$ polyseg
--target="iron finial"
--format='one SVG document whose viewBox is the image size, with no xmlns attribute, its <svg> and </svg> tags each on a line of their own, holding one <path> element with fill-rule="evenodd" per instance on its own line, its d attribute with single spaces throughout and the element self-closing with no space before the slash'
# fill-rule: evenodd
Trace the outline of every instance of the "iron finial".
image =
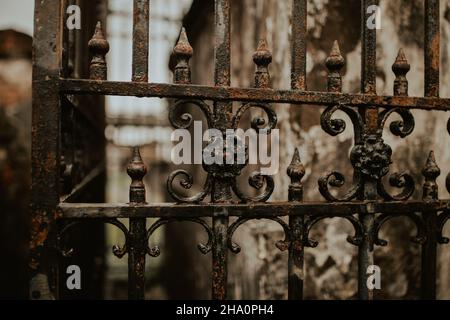
<svg viewBox="0 0 450 320">
<path fill-rule="evenodd" d="M 329 71 L 328 76 L 328 92 L 342 92 L 342 80 L 341 71 L 345 64 L 345 60 L 341 54 L 340 48 L 337 40 L 335 40 L 332 47 L 329 57 L 326 60 L 326 66 Z"/>
<path fill-rule="evenodd" d="M 193 55 L 193 49 L 189 42 L 184 26 L 181 30 L 179 39 L 176 45 L 173 50 L 172 56 L 176 64 L 174 68 L 174 82 L 180 84 L 187 84 L 191 83 L 191 73 L 190 69 L 189 62 Z"/>
<path fill-rule="evenodd" d="M 145 186 L 143 182 L 143 179 L 147 172 L 147 169 L 141 157 L 139 147 L 134 147 L 132 159 L 129 164 L 127 168 L 127 172 L 132 180 L 130 187 L 130 203 L 145 203 L 146 199 L 145 192 Z"/>
<path fill-rule="evenodd" d="M 255 74 L 255 88 L 270 88 L 270 75 L 268 69 L 268 67 L 272 61 L 272 54 L 268 48 L 267 40 L 261 39 L 255 52 L 253 56 L 253 60 L 257 67 Z"/>
<path fill-rule="evenodd" d="M 105 56 L 109 52 L 110 48 L 108 41 L 105 39 L 100 20 L 96 26 L 94 34 L 92 38 L 88 44 L 89 49 L 93 57 L 90 66 L 90 79 L 95 80 L 107 80 L 107 66 Z"/>
<path fill-rule="evenodd" d="M 406 77 L 407 73 L 409 72 L 411 67 L 407 60 L 403 49 L 400 49 L 397 56 L 396 60 L 392 67 L 392 69 L 396 77 L 394 84 L 394 95 L 399 96 L 404 96 L 408 95 L 408 81 Z"/>
<path fill-rule="evenodd" d="M 423 186 L 423 200 L 438 200 L 438 186 L 435 180 L 440 176 L 441 172 L 440 168 L 437 165 L 434 153 L 435 152 L 431 151 L 428 158 L 425 166 L 422 173 L 425 178 L 425 182 Z"/>
<path fill-rule="evenodd" d="M 303 200 L 303 185 L 301 181 L 305 174 L 305 170 L 304 166 L 301 161 L 300 154 L 298 148 L 296 148 L 291 163 L 287 169 L 287 175 L 291 178 L 291 182 L 289 186 L 289 201 L 299 201 Z"/>
</svg>

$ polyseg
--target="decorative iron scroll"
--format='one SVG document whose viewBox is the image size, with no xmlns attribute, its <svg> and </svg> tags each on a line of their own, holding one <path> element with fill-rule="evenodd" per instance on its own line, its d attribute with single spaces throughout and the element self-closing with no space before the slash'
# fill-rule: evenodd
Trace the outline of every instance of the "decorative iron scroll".
<svg viewBox="0 0 450 320">
<path fill-rule="evenodd" d="M 211 228 L 204 220 L 196 218 L 174 218 L 170 219 L 160 219 L 156 222 L 148 229 L 146 238 L 148 242 L 156 230 L 165 225 L 176 222 L 190 222 L 195 223 L 201 225 L 206 232 L 208 236 L 208 240 L 206 244 L 198 244 L 198 248 L 200 252 L 204 254 L 208 254 L 212 249 L 214 234 Z M 147 246 L 147 253 L 152 257 L 158 257 L 160 254 L 160 250 L 159 246 L 152 246 L 154 247 Z"/>
<path fill-rule="evenodd" d="M 385 213 L 378 216 L 375 221 L 374 234 L 374 244 L 380 246 L 387 246 L 389 242 L 379 237 L 379 233 L 383 225 L 389 221 L 395 218 L 402 216 L 408 217 L 415 225 L 417 229 L 417 234 L 410 240 L 413 242 L 419 244 L 424 244 L 427 239 L 427 235 L 426 237 L 427 231 L 423 219 L 417 213 L 405 214 Z"/>
<path fill-rule="evenodd" d="M 238 228 L 244 224 L 249 221 L 256 220 L 252 218 L 239 218 L 232 224 L 229 227 L 227 235 L 228 237 L 228 247 L 233 253 L 237 254 L 241 252 L 241 247 L 237 244 L 232 241 L 233 237 Z M 280 225 L 283 229 L 285 235 L 285 239 L 276 242 L 276 247 L 281 251 L 286 251 L 289 247 L 291 240 L 291 232 L 289 226 L 281 219 L 277 217 L 267 218 L 265 219 L 273 221 Z"/>
<path fill-rule="evenodd" d="M 339 217 L 333 214 L 331 213 L 327 215 L 313 216 L 308 216 L 305 222 L 304 231 L 304 246 L 314 248 L 320 245 L 318 241 L 310 239 L 309 234 L 314 225 L 323 220 L 333 218 Z M 349 216 L 344 216 L 340 217 L 350 222 L 354 228 L 355 232 L 354 236 L 348 236 L 347 239 L 348 242 L 356 246 L 359 246 L 361 242 L 364 235 L 364 229 L 360 221 L 356 217 L 352 215 L 347 215 Z"/>
<path fill-rule="evenodd" d="M 438 231 L 438 242 L 441 244 L 448 244 L 450 241 L 450 239 L 449 238 L 444 236 L 443 234 L 445 225 L 450 219 L 450 210 L 446 210 L 439 215 L 438 220 L 438 225 L 437 223 Z"/>
<path fill-rule="evenodd" d="M 359 112 L 350 107 L 343 105 L 330 106 L 322 113 L 321 120 L 322 129 L 333 137 L 343 133 L 346 128 L 345 120 L 332 118 L 337 111 L 342 111 L 350 118 L 354 131 L 354 146 L 350 154 L 350 161 L 355 170 L 353 185 L 344 196 L 337 198 L 329 191 L 329 186 L 339 188 L 345 185 L 345 178 L 341 173 L 333 171 L 318 180 L 319 190 L 325 199 L 331 202 L 345 202 L 353 200 L 361 195 L 364 177 L 378 181 L 378 195 L 385 200 L 392 201 L 404 201 L 410 198 L 415 191 L 414 180 L 410 174 L 404 172 L 392 174 L 389 179 L 390 186 L 402 189 L 400 193 L 393 196 L 388 193 L 383 184 L 382 178 L 387 175 L 391 164 L 392 150 L 383 140 L 383 131 L 388 118 L 394 113 L 400 116 L 401 120 L 393 121 L 389 128 L 394 135 L 403 138 L 407 137 L 413 132 L 415 125 L 413 115 L 409 110 L 401 108 L 386 109 L 378 113 L 378 130 L 374 133 L 368 133 L 364 122 Z M 328 88 L 329 92 L 342 92 L 342 82 L 340 71 L 344 65 L 344 59 L 341 55 L 336 41 L 326 64 L 329 70 Z M 403 51 L 401 49 L 392 68 L 396 76 L 394 87 L 395 95 L 407 96 L 408 81 L 406 75 L 410 68 Z"/>
<path fill-rule="evenodd" d="M 56 248 L 59 254 L 64 257 L 71 257 L 75 252 L 75 248 L 67 248 L 64 243 L 64 237 L 70 232 L 72 228 L 76 226 L 86 222 L 82 220 L 78 220 L 76 221 L 71 221 L 63 226 L 57 234 L 56 239 Z M 117 227 L 124 235 L 125 239 L 125 243 L 123 246 L 115 245 L 113 246 L 112 251 L 116 257 L 121 258 L 128 253 L 128 247 L 129 231 L 125 225 L 116 219 L 105 219 L 97 220 L 97 219 L 93 221 L 99 221 L 102 223 L 113 225 Z"/>
<path fill-rule="evenodd" d="M 228 185 L 243 203 L 252 202 L 267 202 L 275 189 L 273 177 L 257 172 L 252 173 L 248 180 L 250 186 L 257 190 L 262 190 L 262 193 L 256 196 L 247 196 L 239 187 L 236 178 L 241 175 L 242 170 L 248 165 L 248 151 L 244 142 L 235 144 L 234 154 L 240 151 L 245 152 L 245 163 L 228 164 L 226 160 L 227 151 L 223 149 L 223 164 L 203 164 L 203 168 L 208 174 L 203 188 L 197 195 L 189 196 L 183 196 L 179 195 L 173 185 L 176 178 L 183 177 L 179 182 L 180 186 L 186 190 L 192 189 L 194 181 L 193 176 L 185 170 L 177 170 L 170 174 L 167 181 L 167 189 L 172 198 L 179 203 L 198 203 L 204 200 L 211 192 L 216 180 L 220 180 Z M 175 129 L 189 129 L 193 122 L 193 115 L 188 112 L 181 112 L 182 106 L 193 105 L 199 108 L 205 117 L 209 128 L 219 128 L 222 120 L 216 117 L 211 109 L 205 102 L 198 100 L 180 100 L 170 107 L 169 120 Z M 241 106 L 229 121 L 229 129 L 237 130 L 243 116 L 252 109 L 258 109 L 266 115 L 267 120 L 261 116 L 254 117 L 251 121 L 251 128 L 259 133 L 270 134 L 277 124 L 277 116 L 269 104 L 259 103 L 246 103 Z M 189 61 L 192 56 L 193 50 L 189 43 L 185 30 L 183 28 L 178 42 L 173 51 L 173 59 L 177 62 L 175 67 L 174 82 L 186 84 L 191 83 Z M 268 66 L 273 59 L 265 41 L 261 41 L 253 57 L 254 61 L 257 66 L 255 74 L 255 88 L 268 88 L 270 81 Z M 242 142 L 236 134 L 235 141 Z M 224 141 L 227 139 L 224 132 Z M 244 147 L 246 150 L 237 150 Z"/>
</svg>

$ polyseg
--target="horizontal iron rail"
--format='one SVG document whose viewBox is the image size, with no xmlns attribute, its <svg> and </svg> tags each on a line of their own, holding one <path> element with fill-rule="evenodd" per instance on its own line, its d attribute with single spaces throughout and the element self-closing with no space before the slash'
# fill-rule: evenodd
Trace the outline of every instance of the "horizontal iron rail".
<svg viewBox="0 0 450 320">
<path fill-rule="evenodd" d="M 165 84 L 86 80 L 61 79 L 60 92 L 64 94 L 88 94 L 167 98 L 200 99 L 216 101 L 233 101 L 271 103 L 306 104 L 317 105 L 329 105 L 370 106 L 382 107 L 450 111 L 450 99 L 430 97 L 384 96 L 365 94 L 353 94 L 289 90 L 257 89 L 251 88 L 216 87 L 196 85 Z"/>
<path fill-rule="evenodd" d="M 58 207 L 57 217 L 65 219 L 94 218 L 126 218 L 135 217 L 158 218 L 181 218 L 204 217 L 213 217 L 224 209 L 233 217 L 242 217 L 260 219 L 271 217 L 306 215 L 312 216 L 321 215 L 347 216 L 359 213 L 382 213 L 405 214 L 420 212 L 432 212 L 450 209 L 450 200 L 424 202 L 420 201 L 392 202 L 375 202 L 367 201 L 330 203 L 310 202 L 285 202 L 263 203 L 237 204 L 174 204 L 170 203 L 154 204 L 122 204 L 113 203 L 93 204 L 71 203 L 61 203 Z"/>
</svg>

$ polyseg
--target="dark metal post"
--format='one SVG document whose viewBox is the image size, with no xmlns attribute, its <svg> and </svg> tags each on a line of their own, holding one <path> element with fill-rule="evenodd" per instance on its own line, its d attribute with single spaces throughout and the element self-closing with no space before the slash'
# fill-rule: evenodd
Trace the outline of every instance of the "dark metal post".
<svg viewBox="0 0 450 320">
<path fill-rule="evenodd" d="M 146 238 L 146 219 L 131 217 L 129 220 L 129 237 L 128 270 L 129 274 L 128 283 L 128 295 L 131 300 L 145 300 L 145 274 L 147 247 Z M 150 0 L 134 0 L 133 5 L 133 45 L 132 78 L 132 82 L 147 82 L 149 77 L 148 75 L 149 59 L 149 24 L 150 4 Z M 146 203 L 146 193 L 143 179 L 147 172 L 147 169 L 141 158 L 139 147 L 135 147 L 133 151 L 133 157 L 127 169 L 128 174 L 132 180 L 130 188 L 130 205 L 141 204 Z"/>
<path fill-rule="evenodd" d="M 149 54 L 149 30 L 150 8 L 150 0 L 134 0 L 133 5 L 133 56 L 132 77 L 132 81 L 137 82 L 148 82 Z"/>
<path fill-rule="evenodd" d="M 132 218 L 129 219 L 130 227 L 128 238 L 129 247 L 128 250 L 128 273 L 129 271 L 128 285 L 129 299 L 134 300 L 143 300 L 145 297 L 145 264 L 147 248 L 146 237 L 146 218 Z M 132 181 L 130 188 L 130 206 L 138 204 L 144 204 L 146 199 L 145 190 L 143 179 L 147 172 L 147 169 L 142 160 L 140 153 L 139 148 L 135 147 L 133 151 L 133 157 L 127 169 L 128 175 L 131 177 Z"/>
<path fill-rule="evenodd" d="M 440 0 L 425 0 L 425 77 L 425 97 L 439 97 L 440 65 Z M 429 212 L 422 215 L 425 221 L 427 230 L 427 241 L 422 247 L 422 265 L 421 288 L 421 297 L 424 299 L 436 299 L 436 261 L 437 241 L 436 234 L 437 212 Z M 436 165 L 434 158 L 434 154 L 430 154 L 428 161 L 423 173 L 426 179 L 424 186 L 423 200 L 427 201 L 438 200 L 437 187 L 435 180 L 440 173 Z"/>
<path fill-rule="evenodd" d="M 369 13 L 367 9 L 371 6 L 378 5 L 378 0 L 362 0 L 362 39 L 363 43 L 362 48 L 362 68 L 361 72 L 362 90 L 364 94 L 376 95 L 376 29 L 369 29 L 367 22 L 373 13 Z M 374 218 L 375 212 L 367 212 L 359 215 L 364 228 L 364 235 L 359 247 L 358 262 L 358 295 L 361 300 L 369 300 L 373 299 L 373 292 L 367 286 L 367 270 L 369 266 L 374 264 L 373 255 L 373 236 Z M 365 123 L 364 134 L 366 140 L 369 137 L 374 137 L 381 140 L 378 130 L 378 109 L 370 106 L 363 109 L 362 113 Z M 377 199 L 377 180 L 368 176 L 363 177 L 364 188 L 362 198 L 364 200 L 373 201 Z"/>
<path fill-rule="evenodd" d="M 62 32 L 61 25 L 62 13 L 61 2 L 43 1 L 35 1 L 35 27 L 33 51 L 33 107 L 32 116 L 33 120 L 32 137 L 32 192 L 30 254 L 30 298 L 35 299 L 51 299 L 47 274 L 49 267 L 46 262 L 50 262 L 48 258 L 50 245 L 48 239 L 56 214 L 56 208 L 59 202 L 60 178 L 60 97 L 58 91 L 58 80 L 60 76 L 62 53 Z"/>
<path fill-rule="evenodd" d="M 289 250 L 288 273 L 288 296 L 290 300 L 303 300 L 304 268 L 304 245 L 303 241 L 304 215 L 300 216 L 290 217 L 289 221 L 289 225 L 291 232 L 291 238 Z M 287 170 L 287 173 L 291 180 L 289 187 L 289 202 L 303 202 L 303 185 L 301 181 L 305 174 L 305 169 L 301 161 L 298 149 L 296 149 L 291 163 Z"/>
<path fill-rule="evenodd" d="M 229 87 L 231 79 L 230 74 L 231 70 L 230 65 L 230 0 L 215 0 L 215 85 L 221 87 Z M 216 300 L 224 300 L 227 296 L 227 235 L 229 220 L 229 214 L 226 209 L 222 209 L 215 212 L 213 219 L 214 240 L 212 254 L 212 298 Z M 214 113 L 216 128 L 222 131 L 225 137 L 226 131 L 230 126 L 232 110 L 232 104 L 229 102 L 214 102 Z M 212 201 L 216 203 L 225 203 L 230 201 L 232 197 L 230 181 L 222 176 L 214 180 L 212 191 Z"/>
<path fill-rule="evenodd" d="M 291 84 L 291 88 L 294 90 L 307 90 L 306 79 L 306 67 L 307 63 L 306 59 L 307 55 L 307 0 L 293 0 L 292 17 L 292 61 Z"/>
<path fill-rule="evenodd" d="M 427 237 L 426 241 L 422 246 L 422 256 L 421 261 L 422 265 L 421 272 L 421 299 L 432 300 L 436 299 L 436 276 L 437 242 L 437 211 L 431 211 L 423 214 L 422 215 L 425 222 Z M 430 152 L 427 162 L 422 172 L 425 178 L 425 182 L 423 186 L 423 201 L 434 201 L 438 200 L 438 186 L 435 180 L 440 176 L 441 171 L 436 163 L 434 152 Z"/>
<path fill-rule="evenodd" d="M 425 97 L 439 97 L 440 66 L 440 0 L 425 0 Z"/>
<path fill-rule="evenodd" d="M 291 86 L 292 90 L 307 90 L 306 74 L 307 56 L 307 0 L 293 0 L 292 15 L 292 47 Z M 291 300 L 303 300 L 304 268 L 304 247 L 303 238 L 304 216 L 289 217 L 289 223 L 291 234 L 291 240 L 289 249 L 288 266 L 288 298 Z M 289 187 L 289 201 L 296 202 L 303 201 L 303 186 L 301 182 L 305 172 L 298 149 L 296 149 L 291 163 L 286 172 L 291 179 Z"/>
</svg>

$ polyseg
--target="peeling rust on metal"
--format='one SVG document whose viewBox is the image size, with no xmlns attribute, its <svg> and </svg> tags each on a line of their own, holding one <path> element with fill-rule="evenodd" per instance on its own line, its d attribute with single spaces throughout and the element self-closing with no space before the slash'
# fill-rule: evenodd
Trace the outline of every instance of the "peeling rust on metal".
<svg viewBox="0 0 450 320">
<path fill-rule="evenodd" d="M 392 150 L 382 137 L 390 116 L 395 113 L 401 118 L 388 126 L 394 135 L 404 138 L 412 133 L 415 125 L 412 109 L 450 111 L 450 99 L 439 98 L 439 0 L 425 0 L 426 17 L 425 54 L 425 97 L 409 97 L 407 74 L 411 68 L 401 48 L 392 67 L 395 78 L 392 96 L 377 95 L 376 30 L 369 30 L 364 23 L 368 19 L 366 7 L 380 3 L 376 0 L 362 0 L 362 43 L 361 94 L 342 93 L 342 72 L 345 62 L 337 42 L 330 44 L 331 52 L 325 63 L 328 70 L 328 92 L 306 91 L 307 0 L 293 0 L 292 15 L 292 53 L 291 90 L 271 89 L 269 68 L 272 58 L 269 44 L 262 39 L 252 58 L 256 66 L 254 88 L 232 88 L 231 80 L 230 0 L 215 0 L 215 86 L 191 85 L 190 61 L 193 51 L 183 27 L 173 53 L 174 84 L 148 83 L 150 0 L 134 0 L 133 26 L 133 75 L 130 83 L 106 81 L 107 67 L 105 58 L 109 45 L 99 24 L 89 45 L 93 58 L 90 64 L 90 79 L 66 79 L 67 70 L 59 70 L 61 59 L 60 10 L 55 15 L 50 4 L 41 1 L 37 4 L 33 88 L 33 188 L 30 268 L 34 276 L 32 283 L 47 283 L 45 253 L 50 248 L 49 237 L 58 219 L 74 222 L 96 220 L 115 225 L 125 234 L 126 245 L 114 248 L 114 255 L 121 257 L 128 253 L 128 287 L 130 299 L 144 299 L 146 254 L 156 258 L 160 252 L 159 247 L 148 247 L 148 239 L 158 227 L 172 222 L 187 221 L 200 224 L 208 235 L 208 243 L 198 245 L 203 254 L 211 252 L 212 282 L 212 298 L 218 300 L 227 299 L 228 249 L 237 254 L 241 249 L 231 241 L 234 231 L 245 222 L 260 219 L 276 221 L 283 229 L 286 238 L 275 245 L 281 250 L 289 250 L 288 265 L 288 297 L 293 300 L 303 299 L 305 247 L 315 248 L 319 243 L 309 237 L 310 230 L 320 221 L 331 218 L 340 218 L 350 222 L 355 232 L 347 240 L 358 248 L 358 299 L 373 299 L 373 292 L 366 287 L 368 265 L 374 264 L 373 253 L 375 245 L 387 245 L 386 241 L 379 238 L 379 231 L 386 222 L 397 216 L 409 217 L 418 230 L 414 241 L 422 246 L 422 272 L 421 289 L 423 298 L 434 299 L 436 291 L 436 245 L 449 242 L 442 234 L 445 223 L 449 220 L 450 201 L 439 200 L 436 180 L 440 173 L 434 154 L 430 155 L 423 171 L 425 182 L 422 187 L 423 199 L 419 202 L 410 200 L 416 186 L 411 174 L 403 172 L 390 174 Z M 249 185 L 262 193 L 252 198 L 240 190 L 237 181 L 245 165 L 203 165 L 208 175 L 200 193 L 190 197 L 179 196 L 172 184 L 178 179 L 184 189 L 192 189 L 195 178 L 185 170 L 177 170 L 168 176 L 167 191 L 178 203 L 146 204 L 143 179 L 147 171 L 137 147 L 133 149 L 132 158 L 127 170 L 131 180 L 128 204 L 68 203 L 74 194 L 82 194 L 91 179 L 99 173 L 94 169 L 77 184 L 66 183 L 64 179 L 70 177 L 73 169 L 60 149 L 61 131 L 69 124 L 61 119 L 61 95 L 111 95 L 178 99 L 168 112 L 171 123 L 177 128 L 187 129 L 185 114 L 180 118 L 178 107 L 188 104 L 198 107 L 204 113 L 209 125 L 225 134 L 227 129 L 237 129 L 244 113 L 251 108 L 260 108 L 267 118 L 252 119 L 252 128 L 273 130 L 277 124 L 277 115 L 270 104 L 309 105 L 326 108 L 321 117 L 322 130 L 334 137 L 346 130 L 346 122 L 336 116 L 339 110 L 350 118 L 354 131 L 354 146 L 349 158 L 354 170 L 351 187 L 344 195 L 338 197 L 332 189 L 346 187 L 346 176 L 336 171 L 330 171 L 318 180 L 318 187 L 326 202 L 308 202 L 303 199 L 305 170 L 298 149 L 293 150 L 292 162 L 285 170 L 290 180 L 288 202 L 267 202 L 275 188 L 274 179 L 257 172 L 249 177 Z M 46 285 L 34 286 L 31 296 L 36 298 L 46 294 Z M 390 186 L 400 189 L 400 193 L 393 195 L 384 186 L 384 176 L 389 176 Z M 160 219 L 147 230 L 146 221 L 151 218 Z M 129 230 L 120 222 L 119 218 L 129 219 Z M 237 112 L 233 111 L 232 102 L 242 103 Z M 67 197 L 60 194 L 67 184 L 69 190 Z M 230 226 L 230 217 L 238 218 Z M 450 190 L 450 174 L 446 185 Z"/>
</svg>

